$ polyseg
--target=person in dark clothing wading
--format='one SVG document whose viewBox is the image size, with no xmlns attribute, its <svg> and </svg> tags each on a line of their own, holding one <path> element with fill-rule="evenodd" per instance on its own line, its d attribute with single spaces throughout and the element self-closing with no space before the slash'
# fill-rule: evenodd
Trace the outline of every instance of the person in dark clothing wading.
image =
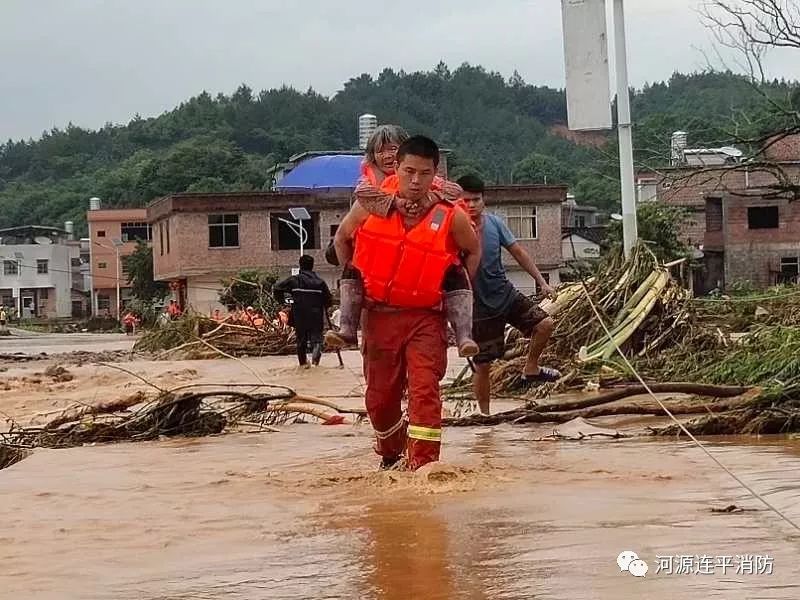
<svg viewBox="0 0 800 600">
<path fill-rule="evenodd" d="M 322 353 L 323 332 L 326 309 L 332 305 L 332 296 L 327 284 L 314 271 L 314 258 L 308 255 L 302 255 L 299 260 L 300 272 L 275 284 L 272 291 L 278 302 L 285 301 L 286 294 L 290 294 L 293 300 L 292 309 L 292 318 L 297 340 L 297 353 L 299 364 L 303 367 L 308 367 L 307 358 L 308 347 L 311 346 L 312 362 L 315 366 L 319 364 Z"/>
</svg>

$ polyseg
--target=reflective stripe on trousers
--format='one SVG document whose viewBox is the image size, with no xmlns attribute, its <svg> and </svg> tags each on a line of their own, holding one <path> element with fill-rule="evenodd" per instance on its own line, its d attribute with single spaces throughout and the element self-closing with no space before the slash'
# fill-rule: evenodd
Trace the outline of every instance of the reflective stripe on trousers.
<svg viewBox="0 0 800 600">
<path fill-rule="evenodd" d="M 446 333 L 444 317 L 441 313 L 429 310 L 411 309 L 388 312 L 369 310 L 364 335 L 366 349 L 364 359 L 367 383 L 366 406 L 373 428 L 383 434 L 377 439 L 376 450 L 383 457 L 398 457 L 408 448 L 409 466 L 413 469 L 438 459 L 441 436 L 441 400 L 438 383 L 444 376 L 446 365 Z M 393 431 L 402 418 L 401 400 L 407 387 L 408 393 L 408 435 L 402 426 Z"/>
</svg>

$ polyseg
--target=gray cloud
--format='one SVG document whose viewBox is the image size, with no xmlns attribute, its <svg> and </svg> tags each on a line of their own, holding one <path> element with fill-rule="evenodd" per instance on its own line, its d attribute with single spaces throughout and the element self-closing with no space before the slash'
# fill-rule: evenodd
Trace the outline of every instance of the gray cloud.
<svg viewBox="0 0 800 600">
<path fill-rule="evenodd" d="M 385 67 L 408 70 L 429 69 L 442 59 L 453 68 L 466 61 L 510 75 L 516 68 L 528 82 L 563 86 L 563 59 L 559 0 L 412 0 L 398 1 L 260 0 L 3 0 L 0 10 L 0 54 L 5 57 L 0 86 L 2 105 L 0 139 L 37 136 L 44 130 L 69 123 L 97 128 L 105 122 L 126 122 L 132 115 L 154 116 L 202 90 L 230 93 L 243 81 L 256 90 L 288 84 L 304 89 L 310 86 L 325 94 L 334 94 L 346 80 L 363 72 L 375 74 Z M 710 48 L 709 36 L 693 10 L 697 0 L 631 0 L 627 2 L 629 62 L 632 85 L 665 79 L 674 71 L 693 71 L 706 65 L 697 47 Z M 786 57 L 772 57 L 771 74 L 791 78 L 800 78 L 800 62 Z"/>
</svg>

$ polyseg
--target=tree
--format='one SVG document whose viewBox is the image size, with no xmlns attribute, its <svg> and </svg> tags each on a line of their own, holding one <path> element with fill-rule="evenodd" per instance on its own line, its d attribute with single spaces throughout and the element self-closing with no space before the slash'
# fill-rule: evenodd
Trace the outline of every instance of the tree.
<svg viewBox="0 0 800 600">
<path fill-rule="evenodd" d="M 132 254 L 124 258 L 126 269 L 128 273 L 128 279 L 135 302 L 131 306 L 132 310 L 139 313 L 143 318 L 145 322 L 152 322 L 155 318 L 154 304 L 162 302 L 169 292 L 166 282 L 154 281 L 153 258 L 152 247 L 142 240 L 138 240 L 136 248 Z"/>
<path fill-rule="evenodd" d="M 771 93 L 773 88 L 785 87 L 785 82 L 768 81 L 763 59 L 772 51 L 793 52 L 796 60 L 800 60 L 800 0 L 704 0 L 700 14 L 717 42 L 717 59 L 728 69 L 719 47 L 735 51 L 735 65 L 747 74 L 751 87 L 763 98 L 763 109 L 757 113 L 738 115 L 734 122 L 732 141 L 749 149 L 742 166 L 727 167 L 723 172 L 745 168 L 751 168 L 772 174 L 776 182 L 770 186 L 773 194 L 784 194 L 791 199 L 800 198 L 800 188 L 778 162 L 767 159 L 768 150 L 789 136 L 800 135 L 800 112 L 798 108 L 798 89 L 796 84 L 781 94 Z"/>
<path fill-rule="evenodd" d="M 551 156 L 537 153 L 533 153 L 513 166 L 512 176 L 514 183 L 541 184 L 561 184 L 569 182 L 573 176 L 572 172 L 564 163 Z"/>
<path fill-rule="evenodd" d="M 132 295 L 143 301 L 161 301 L 168 293 L 167 283 L 154 280 L 153 257 L 152 246 L 141 240 L 137 240 L 136 247 L 133 253 L 124 259 L 128 274 L 128 282 L 131 286 Z"/>
<path fill-rule="evenodd" d="M 442 63 L 428 71 L 409 73 L 384 68 L 376 77 L 366 74 L 352 78 L 332 98 L 284 87 L 256 92 L 242 85 L 230 95 L 203 93 L 152 119 L 135 116 L 127 125 L 107 125 L 93 131 L 72 125 L 48 131 L 36 140 L 12 141 L 0 145 L 0 228 L 32 223 L 59 226 L 66 220 L 74 221 L 76 235 L 86 236 L 87 197 L 97 194 L 108 208 L 143 206 L 157 197 L 174 192 L 265 189 L 268 168 L 301 151 L 353 149 L 357 139 L 357 115 L 371 111 L 384 123 L 399 123 L 411 132 L 429 134 L 442 146 L 453 151 L 450 175 L 456 177 L 471 171 L 482 175 L 487 183 L 568 183 L 580 201 L 610 207 L 618 205 L 617 181 L 619 170 L 615 141 L 595 137 L 592 146 L 581 145 L 583 136 L 565 136 L 566 102 L 563 90 L 529 84 L 516 75 L 509 79 L 476 65 L 464 64 L 453 70 Z M 727 72 L 675 73 L 668 81 L 655 83 L 633 93 L 634 143 L 637 163 L 667 163 L 671 131 L 689 129 L 690 144 L 725 145 L 735 139 L 754 140 L 796 124 L 800 93 L 795 82 L 773 81 L 760 82 Z M 794 107 L 788 113 L 774 107 Z"/>
<path fill-rule="evenodd" d="M 266 315 L 275 312 L 277 303 L 271 293 L 272 288 L 278 279 L 277 272 L 254 269 L 241 271 L 235 276 L 222 281 L 224 288 L 219 296 L 220 303 L 226 306 L 243 308 L 251 306 L 255 309 L 262 310 Z"/>
<path fill-rule="evenodd" d="M 648 245 L 659 260 L 665 262 L 689 256 L 689 247 L 681 240 L 681 226 L 687 219 L 689 215 L 684 209 L 656 202 L 638 203 L 637 213 L 638 234 L 640 241 Z M 622 248 L 622 223 L 618 221 L 611 221 L 607 231 L 604 245 L 613 250 Z"/>
</svg>

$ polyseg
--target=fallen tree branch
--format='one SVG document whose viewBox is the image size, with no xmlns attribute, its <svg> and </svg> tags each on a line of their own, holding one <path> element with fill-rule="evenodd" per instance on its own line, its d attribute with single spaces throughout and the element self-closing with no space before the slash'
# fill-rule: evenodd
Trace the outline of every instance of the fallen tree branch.
<svg viewBox="0 0 800 600">
<path fill-rule="evenodd" d="M 537 411 L 542 412 L 561 412 L 592 407 L 620 400 L 628 397 L 648 394 L 647 389 L 641 385 L 632 385 L 601 393 L 589 398 L 577 400 L 538 406 Z M 681 382 L 672 383 L 653 383 L 647 385 L 653 393 L 681 393 L 699 396 L 722 398 L 734 397 L 744 394 L 753 388 L 737 386 L 727 386 Z"/>
<path fill-rule="evenodd" d="M 138 392 L 128 397 L 95 405 L 81 405 L 69 407 L 60 412 L 63 414 L 47 423 L 47 428 L 54 429 L 63 424 L 79 420 L 86 416 L 117 412 L 126 410 L 136 405 L 146 401 L 146 397 L 143 392 Z"/>
<path fill-rule="evenodd" d="M 537 423 L 564 423 L 579 417 L 586 419 L 604 416 L 625 415 L 646 415 L 661 416 L 665 414 L 662 408 L 656 403 L 643 404 L 645 403 L 624 404 L 616 406 L 602 406 L 610 401 L 605 401 L 600 405 L 587 406 L 586 408 L 566 411 L 549 411 L 541 410 L 550 406 L 533 409 L 521 408 L 502 412 L 488 416 L 476 415 L 460 418 L 443 419 L 444 425 L 456 427 L 486 425 L 496 425 L 504 423 L 520 424 Z M 697 415 L 705 413 L 717 414 L 739 409 L 749 403 L 752 399 L 745 397 L 735 397 L 730 400 L 711 403 L 669 399 L 663 402 L 674 415 Z M 570 406 L 570 402 L 552 406 Z M 621 398 L 613 398 L 612 402 Z"/>
</svg>

